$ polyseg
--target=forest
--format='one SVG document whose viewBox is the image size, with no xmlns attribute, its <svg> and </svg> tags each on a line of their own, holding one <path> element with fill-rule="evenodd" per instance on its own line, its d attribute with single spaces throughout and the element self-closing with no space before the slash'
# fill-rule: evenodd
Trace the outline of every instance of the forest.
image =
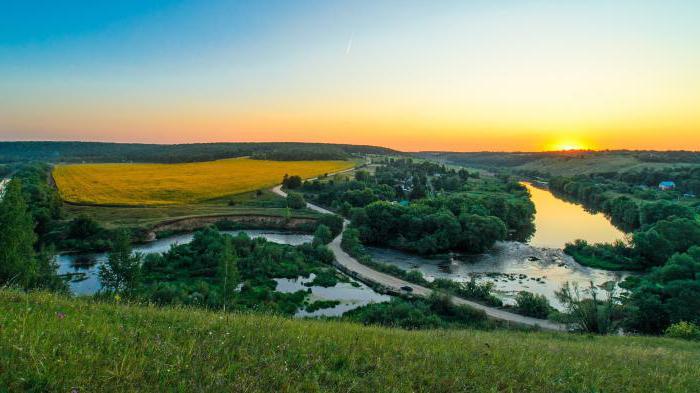
<svg viewBox="0 0 700 393">
<path fill-rule="evenodd" d="M 311 160 L 344 160 L 355 154 L 400 154 L 390 149 L 381 147 L 358 145 L 340 145 L 316 143 L 271 142 L 263 143 L 206 143 L 169 145 L 122 143 L 78 142 L 0 142 L 0 163 L 36 161 L 62 163 L 103 162 L 108 163 L 131 162 L 160 163 L 178 163 L 210 161 L 227 158 L 250 156 L 255 158 L 286 161 Z"/>
<path fill-rule="evenodd" d="M 359 171 L 354 179 L 343 182 L 318 180 L 304 183 L 300 189 L 310 201 L 331 207 L 351 219 L 352 227 L 358 230 L 361 241 L 366 244 L 385 246 L 421 254 L 434 254 L 456 251 L 471 253 L 480 253 L 489 249 L 496 241 L 505 240 L 526 241 L 534 231 L 533 223 L 534 207 L 525 188 L 508 177 L 482 179 L 477 172 L 449 169 L 442 165 L 425 161 L 419 162 L 408 159 L 388 159 L 384 165 L 378 167 L 374 174 Z"/>
</svg>

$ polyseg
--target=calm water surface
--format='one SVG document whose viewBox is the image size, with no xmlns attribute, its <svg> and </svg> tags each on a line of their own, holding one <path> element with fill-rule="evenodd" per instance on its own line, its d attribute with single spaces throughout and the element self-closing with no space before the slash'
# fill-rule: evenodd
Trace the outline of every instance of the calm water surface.
<svg viewBox="0 0 700 393">
<path fill-rule="evenodd" d="M 301 290 L 311 289 L 311 294 L 309 298 L 311 302 L 318 300 L 331 300 L 340 301 L 340 304 L 330 308 L 320 309 L 313 312 L 309 312 L 305 310 L 299 310 L 295 316 L 302 317 L 339 316 L 350 310 L 373 303 L 379 303 L 391 300 L 390 296 L 379 294 L 367 286 L 353 279 L 349 282 L 341 282 L 333 287 L 326 287 L 314 286 L 308 287 L 303 284 L 313 281 L 316 275 L 312 274 L 308 278 L 288 279 L 280 278 L 274 279 L 277 283 L 276 291 L 288 293 L 292 293 Z"/>
<path fill-rule="evenodd" d="M 557 198 L 547 190 L 536 187 L 529 183 L 523 182 L 530 192 L 537 211 L 535 217 L 536 232 L 530 242 L 534 246 L 556 248 L 563 248 L 567 242 L 571 242 L 577 239 L 583 239 L 590 243 L 611 242 L 618 240 L 625 240 L 625 234 L 611 224 L 602 213 L 592 214 L 588 212 L 580 205 L 574 204 Z"/>
</svg>

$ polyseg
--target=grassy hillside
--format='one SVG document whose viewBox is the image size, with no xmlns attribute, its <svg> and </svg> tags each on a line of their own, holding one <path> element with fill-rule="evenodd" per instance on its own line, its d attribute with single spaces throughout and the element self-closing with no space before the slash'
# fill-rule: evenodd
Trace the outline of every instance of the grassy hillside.
<svg viewBox="0 0 700 393">
<path fill-rule="evenodd" d="M 98 303 L 85 299 L 74 300 L 44 293 L 25 294 L 3 289 L 0 293 L 0 386 L 12 391 L 68 391 L 75 386 L 80 392 L 95 391 L 393 391 L 602 392 L 690 392 L 700 390 L 700 344 L 664 339 L 624 337 L 597 337 L 547 333 L 460 331 L 405 331 L 361 326 L 349 323 L 293 320 L 270 316 L 250 315 L 229 315 L 190 309 L 166 309 Z"/>
<path fill-rule="evenodd" d="M 660 169 L 672 167 L 698 164 L 682 163 L 646 162 L 633 155 L 621 153 L 592 153 L 580 154 L 572 153 L 571 155 L 561 154 L 555 156 L 547 157 L 515 167 L 515 169 L 540 172 L 550 174 L 554 176 L 571 176 L 583 174 L 621 172 L 633 170 L 637 171 L 645 169 Z"/>
<path fill-rule="evenodd" d="M 69 202 L 82 204 L 137 206 L 167 205 L 199 202 L 216 198 L 243 193 L 272 186 L 280 182 L 284 174 L 300 175 L 303 179 L 342 170 L 352 167 L 354 163 L 350 161 L 272 161 L 238 158 L 197 163 L 175 164 L 100 164 L 58 165 L 52 173 L 62 199 Z"/>
<path fill-rule="evenodd" d="M 437 152 L 424 152 L 415 154 L 419 157 L 430 159 L 466 167 L 483 168 L 492 170 L 505 169 L 556 176 L 572 176 L 582 174 L 623 172 L 632 170 L 655 169 L 692 165 L 696 166 L 700 164 L 700 153 L 688 152 L 595 151 L 565 151 L 558 152 L 507 153 L 491 152 L 463 153 Z"/>
</svg>

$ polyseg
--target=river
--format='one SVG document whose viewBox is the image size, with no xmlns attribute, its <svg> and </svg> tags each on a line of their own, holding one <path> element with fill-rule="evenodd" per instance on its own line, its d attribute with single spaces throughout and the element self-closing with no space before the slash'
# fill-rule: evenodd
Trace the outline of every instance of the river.
<svg viewBox="0 0 700 393">
<path fill-rule="evenodd" d="M 575 283 L 586 289 L 591 281 L 597 286 L 609 281 L 620 281 L 632 272 L 614 272 L 586 267 L 577 263 L 562 251 L 564 245 L 577 239 L 582 239 L 592 242 L 609 242 L 625 239 L 625 234 L 616 228 L 601 214 L 591 214 L 579 205 L 570 203 L 557 198 L 547 190 L 535 187 L 528 183 L 524 183 L 530 192 L 537 211 L 535 218 L 536 232 L 529 244 L 514 242 L 498 242 L 490 252 L 481 255 L 461 256 L 451 263 L 444 259 L 431 259 L 384 248 L 368 247 L 368 251 L 375 261 L 391 264 L 407 270 L 418 270 L 430 281 L 440 277 L 461 282 L 469 281 L 474 278 L 479 282 L 493 282 L 496 294 L 507 304 L 513 304 L 514 298 L 520 290 L 544 295 L 554 307 L 561 309 L 562 305 L 558 302 L 555 293 L 566 282 Z"/>
<path fill-rule="evenodd" d="M 536 187 L 529 183 L 523 182 L 529 191 L 537 210 L 535 217 L 536 232 L 528 244 L 539 247 L 558 248 L 563 248 L 566 243 L 578 239 L 583 239 L 591 243 L 612 242 L 616 240 L 625 240 L 625 234 L 614 226 L 610 222 L 601 212 L 593 214 L 587 211 L 580 205 L 568 202 L 556 197 L 548 190 Z"/>
<path fill-rule="evenodd" d="M 317 310 L 311 313 L 301 310 L 296 315 L 300 317 L 338 316 L 349 310 L 374 302 L 382 302 L 390 300 L 389 296 L 381 295 L 365 285 L 352 279 L 347 283 L 342 282 L 333 287 L 327 288 L 316 286 L 307 287 L 302 284 L 312 281 L 313 277 L 305 278 L 301 277 L 293 280 L 287 279 L 275 279 L 278 284 L 276 290 L 282 292 L 294 292 L 298 290 L 311 290 L 310 300 L 336 300 L 341 302 L 334 307 Z M 107 260 L 107 253 L 87 253 L 83 254 L 62 254 L 56 257 L 59 266 L 58 273 L 62 275 L 71 275 L 75 278 L 69 282 L 71 292 L 77 295 L 90 295 L 96 293 L 101 287 L 98 275 L 99 266 Z M 238 231 L 222 231 L 233 235 L 242 232 L 253 238 L 263 238 L 272 242 L 296 246 L 313 240 L 313 235 L 274 231 L 258 230 L 242 230 Z M 167 252 L 173 244 L 185 244 L 191 242 L 193 238 L 193 233 L 168 237 L 134 247 L 134 251 L 146 254 Z"/>
</svg>

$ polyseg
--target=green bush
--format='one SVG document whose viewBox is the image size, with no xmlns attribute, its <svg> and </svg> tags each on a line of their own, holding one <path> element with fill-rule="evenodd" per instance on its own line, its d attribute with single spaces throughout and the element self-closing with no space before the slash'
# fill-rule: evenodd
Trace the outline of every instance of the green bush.
<svg viewBox="0 0 700 393">
<path fill-rule="evenodd" d="M 301 209 L 305 207 L 306 207 L 306 202 L 302 195 L 298 193 L 289 193 L 287 197 L 287 205 L 289 208 L 296 209 Z"/>
<path fill-rule="evenodd" d="M 516 297 L 516 308 L 518 312 L 524 315 L 539 318 L 546 318 L 551 310 L 551 307 L 546 297 L 542 295 L 533 294 L 533 293 L 525 291 L 520 291 Z"/>
<path fill-rule="evenodd" d="M 689 322 L 682 321 L 672 325 L 667 328 L 665 332 L 665 336 L 673 338 L 683 339 L 688 340 L 696 340 L 700 341 L 700 328 L 699 326 Z"/>
</svg>

